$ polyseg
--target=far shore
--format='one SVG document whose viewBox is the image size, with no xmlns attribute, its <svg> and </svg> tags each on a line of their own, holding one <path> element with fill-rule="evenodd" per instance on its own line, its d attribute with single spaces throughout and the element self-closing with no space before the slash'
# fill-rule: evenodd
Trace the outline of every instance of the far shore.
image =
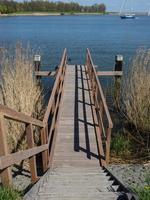
<svg viewBox="0 0 150 200">
<path fill-rule="evenodd" d="M 0 17 L 13 16 L 55 16 L 70 15 L 105 15 L 102 13 L 71 13 L 67 12 L 69 13 L 64 12 L 60 13 L 46 12 L 31 12 L 33 13 L 28 12 L 26 13 L 14 13 L 4 14 L 0 14 Z"/>
<path fill-rule="evenodd" d="M 0 17 L 15 16 L 64 16 L 62 15 L 66 16 L 73 15 L 71 16 L 86 15 L 106 15 L 117 16 L 120 14 L 116 12 L 98 13 L 82 13 L 84 12 L 80 13 L 71 13 L 67 12 L 69 13 L 65 12 L 59 13 L 60 12 L 53 13 L 55 12 L 25 12 L 23 13 L 17 13 L 1 14 L 0 12 Z M 147 14 L 145 13 L 136 13 L 136 15 L 143 15 L 143 16 Z"/>
</svg>

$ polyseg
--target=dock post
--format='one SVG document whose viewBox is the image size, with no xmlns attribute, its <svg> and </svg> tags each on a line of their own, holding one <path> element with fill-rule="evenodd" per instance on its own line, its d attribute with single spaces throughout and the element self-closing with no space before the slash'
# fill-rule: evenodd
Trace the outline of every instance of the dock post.
<svg viewBox="0 0 150 200">
<path fill-rule="evenodd" d="M 121 82 L 121 76 L 117 75 L 119 76 L 115 76 L 114 91 L 114 105 L 117 110 L 118 110 L 120 106 L 119 107 L 120 102 L 120 98 Z M 123 56 L 121 55 L 116 55 L 115 60 L 115 71 L 122 71 L 123 63 Z"/>
<path fill-rule="evenodd" d="M 41 56 L 39 55 L 35 55 L 34 58 L 34 63 L 35 71 L 39 71 L 40 70 L 41 62 Z"/>
<path fill-rule="evenodd" d="M 34 69 L 36 72 L 40 70 L 41 64 L 41 56 L 39 55 L 35 55 L 34 58 Z M 39 81 L 41 77 L 39 76 L 36 77 L 37 81 Z"/>
</svg>

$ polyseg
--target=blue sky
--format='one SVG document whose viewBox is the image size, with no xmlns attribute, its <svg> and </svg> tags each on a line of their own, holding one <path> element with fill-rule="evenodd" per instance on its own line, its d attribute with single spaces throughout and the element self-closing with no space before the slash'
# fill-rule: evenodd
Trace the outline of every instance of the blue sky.
<svg viewBox="0 0 150 200">
<path fill-rule="evenodd" d="M 107 10 L 110 11 L 119 11 L 123 2 L 125 1 L 123 0 L 59 0 L 61 1 L 67 2 L 71 2 L 72 1 L 77 2 L 83 5 L 91 5 L 95 3 L 105 3 L 107 7 Z M 127 0 L 126 8 L 128 9 L 130 6 L 131 4 L 133 9 L 135 11 L 148 11 L 150 8 L 150 0 Z M 58 0 L 52 0 L 54 1 L 58 1 Z M 20 1 L 24 1 L 22 0 L 17 0 Z M 130 3 L 131 1 L 132 3 L 132 4 Z"/>
</svg>

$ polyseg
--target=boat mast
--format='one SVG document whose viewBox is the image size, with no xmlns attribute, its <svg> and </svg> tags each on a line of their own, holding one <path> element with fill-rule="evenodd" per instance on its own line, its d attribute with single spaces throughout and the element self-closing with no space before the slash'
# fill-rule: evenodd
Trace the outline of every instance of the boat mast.
<svg viewBox="0 0 150 200">
<path fill-rule="evenodd" d="M 132 4 L 131 6 L 132 0 L 130 0 L 130 13 L 129 14 L 133 13 L 132 12 Z"/>
<path fill-rule="evenodd" d="M 120 16 L 122 13 L 122 11 L 125 5 L 127 0 L 124 0 L 121 7 L 119 14 Z"/>
<path fill-rule="evenodd" d="M 131 8 L 130 13 L 131 14 L 133 14 L 133 0 L 129 0 L 132 2 L 130 2 L 131 4 L 130 10 Z"/>
</svg>

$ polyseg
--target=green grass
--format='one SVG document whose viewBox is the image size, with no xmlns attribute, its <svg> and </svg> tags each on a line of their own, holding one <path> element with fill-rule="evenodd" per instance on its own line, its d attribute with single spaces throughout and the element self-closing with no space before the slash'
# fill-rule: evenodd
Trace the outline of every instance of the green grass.
<svg viewBox="0 0 150 200">
<path fill-rule="evenodd" d="M 140 200 L 150 200 L 150 173 L 149 172 L 145 174 L 145 182 L 143 187 L 136 185 L 138 186 L 133 186 L 132 190 L 133 188 L 133 190 L 137 195 L 139 199 Z"/>
<path fill-rule="evenodd" d="M 144 188 L 140 188 L 138 187 L 134 188 L 135 193 L 136 193 L 139 198 L 139 200 L 150 200 L 150 186 L 145 186 Z"/>
<path fill-rule="evenodd" d="M 21 193 L 14 189 L 10 187 L 0 187 L 0 200 L 21 200 L 22 198 L 21 197 Z"/>
<path fill-rule="evenodd" d="M 148 173 L 146 173 L 145 180 L 146 184 L 150 187 L 150 172 Z"/>
<path fill-rule="evenodd" d="M 118 156 L 129 155 L 131 147 L 131 145 L 129 139 L 121 133 L 117 133 L 112 139 L 111 145 L 111 149 L 113 153 Z"/>
</svg>

